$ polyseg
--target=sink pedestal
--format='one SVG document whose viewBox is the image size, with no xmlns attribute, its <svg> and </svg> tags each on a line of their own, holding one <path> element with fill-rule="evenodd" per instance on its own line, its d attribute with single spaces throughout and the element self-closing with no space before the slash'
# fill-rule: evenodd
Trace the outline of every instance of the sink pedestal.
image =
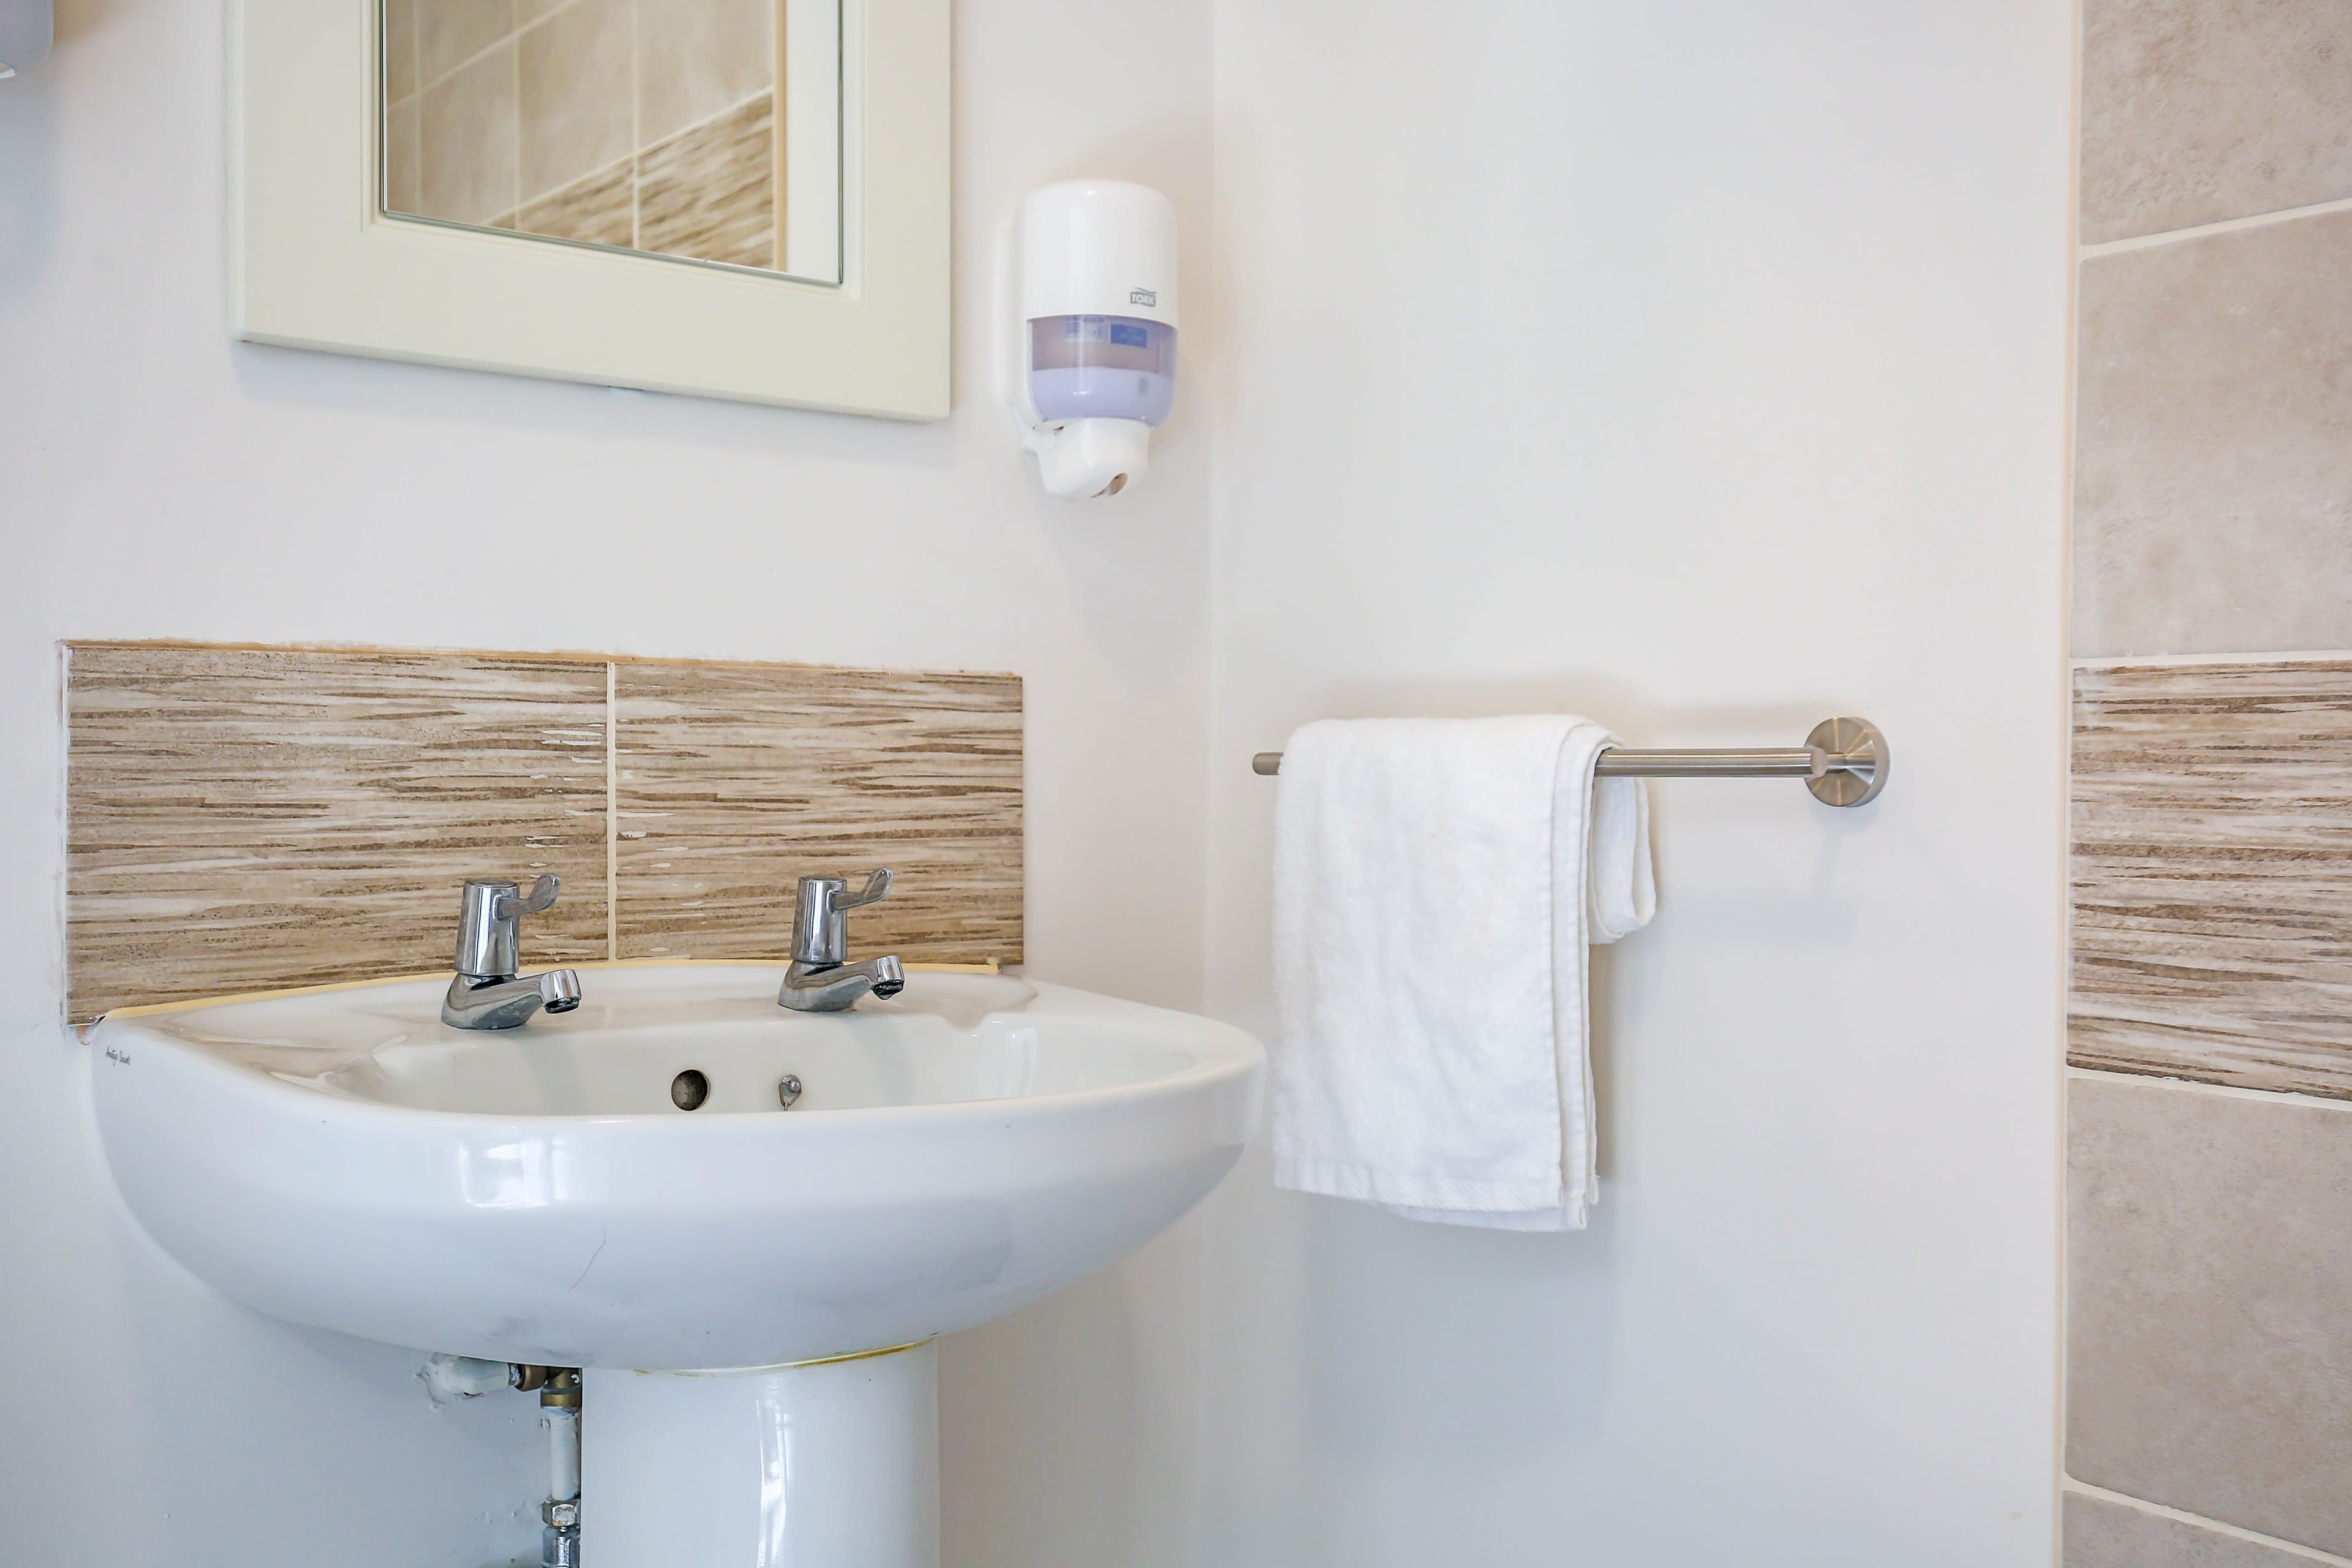
<svg viewBox="0 0 2352 1568">
<path fill-rule="evenodd" d="M 584 1561 L 634 1568 L 940 1568 L 936 1343 L 927 1343 L 841 1359 L 776 1366 L 684 1373 L 586 1370 L 582 1425 L 582 1554 Z"/>
</svg>

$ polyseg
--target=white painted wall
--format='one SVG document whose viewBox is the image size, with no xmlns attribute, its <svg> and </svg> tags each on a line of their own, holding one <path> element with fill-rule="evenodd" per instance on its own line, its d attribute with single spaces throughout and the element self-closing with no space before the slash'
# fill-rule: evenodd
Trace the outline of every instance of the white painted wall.
<svg viewBox="0 0 2352 1568">
<path fill-rule="evenodd" d="M 1874 809 L 1833 814 L 1787 784 L 1657 784 L 1660 916 L 1599 963 L 1603 1201 L 1591 1232 L 1554 1238 L 1451 1230 L 1269 1190 L 1262 1152 L 1213 1201 L 1205 1564 L 1234 1568 L 1402 1568 L 1425 1564 L 1999 1568 L 2052 1561 L 2061 832 L 2062 465 L 2071 16 L 2061 0 L 1890 6 L 1869 0 L 1677 0 L 1663 5 L 1516 0 L 1441 9 L 1393 0 L 1221 0 L 1217 9 L 1219 263 L 1210 986 L 1216 1011 L 1265 1026 L 1271 791 L 1246 759 L 1316 716 L 1572 710 L 1653 744 L 1790 743 L 1832 712 L 1869 715 L 1893 738 L 1892 788 Z"/>
<path fill-rule="evenodd" d="M 1197 388 L 1157 443 L 1150 483 L 1110 508 L 1083 510 L 1043 499 L 987 387 L 988 225 L 1038 182 L 1107 171 L 1165 188 L 1205 241 L 1211 149 L 1208 6 L 1156 0 L 1003 0 L 957 17 L 958 417 L 921 428 L 231 345 L 223 309 L 219 0 L 65 0 L 52 64 L 0 88 L 0 1563 L 461 1567 L 537 1549 L 531 1408 L 519 1398 L 436 1414 L 409 1379 L 415 1357 L 267 1322 L 213 1296 L 162 1257 L 121 1214 L 91 1135 L 83 1049 L 59 1029 L 59 757 L 53 645 L 61 637 L 168 637 L 548 648 L 1018 670 L 1029 682 L 1030 951 L 1036 973 L 1148 1000 L 1198 1005 L 1204 802 L 1207 401 Z M 1183 1228 L 1105 1279 L 946 1348 L 943 1394 L 950 1562 L 960 1564 L 1173 1564 L 1189 1560 L 1196 1237 Z M 1211 276 L 1197 260 L 1184 284 L 1205 327 Z"/>
</svg>

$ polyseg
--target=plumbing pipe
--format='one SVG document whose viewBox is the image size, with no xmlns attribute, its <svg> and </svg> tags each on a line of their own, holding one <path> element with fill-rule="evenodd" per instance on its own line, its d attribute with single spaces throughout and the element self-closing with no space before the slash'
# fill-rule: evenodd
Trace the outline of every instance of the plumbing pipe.
<svg viewBox="0 0 2352 1568">
<path fill-rule="evenodd" d="M 577 1368 L 548 1368 L 541 1391 L 541 1427 L 548 1439 L 550 1492 L 542 1506 L 542 1568 L 578 1568 L 580 1561 L 580 1426 L 582 1378 Z"/>
<path fill-rule="evenodd" d="M 540 1393 L 541 1427 L 546 1441 L 550 1491 L 542 1503 L 542 1568 L 578 1568 L 580 1561 L 580 1510 L 582 1378 L 579 1369 L 499 1362 L 437 1353 L 429 1356 L 420 1374 L 436 1404 L 473 1398 L 500 1387 Z"/>
<path fill-rule="evenodd" d="M 541 1425 L 547 1434 L 550 1466 L 550 1500 L 558 1502 L 577 1501 L 580 1492 L 580 1412 L 575 1408 L 551 1407 L 542 1409 Z"/>
</svg>

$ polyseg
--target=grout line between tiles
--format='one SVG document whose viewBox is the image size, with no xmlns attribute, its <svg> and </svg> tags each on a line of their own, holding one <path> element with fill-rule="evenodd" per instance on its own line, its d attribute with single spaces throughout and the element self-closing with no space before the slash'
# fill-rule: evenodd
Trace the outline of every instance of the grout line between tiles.
<svg viewBox="0 0 2352 1568">
<path fill-rule="evenodd" d="M 2352 197 L 2335 200 L 2147 235 L 2081 246 L 2078 253 L 2084 260 L 2271 226 L 2297 219 L 2352 212 Z"/>
<path fill-rule="evenodd" d="M 2067 1476 L 2063 1484 L 2063 1490 L 2103 1500 L 2170 1521 L 2200 1528 L 2220 1535 L 2263 1546 L 2315 1563 L 2352 1568 L 2352 1559 L 2238 1527 L 2229 1523 L 2076 1480 Z"/>
<path fill-rule="evenodd" d="M 771 265 L 779 271 L 786 269 L 789 253 L 786 237 L 788 216 L 787 179 L 789 169 L 787 141 L 786 90 L 789 76 L 786 52 L 788 42 L 787 5 L 780 4 L 771 9 L 771 132 L 769 140 L 771 217 L 770 228 Z"/>
<path fill-rule="evenodd" d="M 606 823 L 605 847 L 607 881 L 607 958 L 613 962 L 620 958 L 617 936 L 617 910 L 619 893 L 617 858 L 618 837 L 617 746 L 617 665 L 609 661 L 605 664 L 606 686 L 605 742 Z"/>
<path fill-rule="evenodd" d="M 2070 1062 L 2066 1070 L 2070 1080 L 2080 1079 L 2153 1087 L 2266 1103 L 2283 1102 L 2352 1115 L 2352 1101 L 2292 1090 L 2258 1089 L 2175 1076 L 2124 1072 L 2109 1069 L 2079 1067 Z"/>
<path fill-rule="evenodd" d="M 630 242 L 632 249 L 642 249 L 642 195 L 645 144 L 643 123 L 642 14 L 637 0 L 630 0 L 628 23 L 630 41 Z"/>
<path fill-rule="evenodd" d="M 520 34 L 509 32 L 479 49 L 429 80 L 421 78 L 412 96 L 420 97 L 445 85 L 462 72 L 483 60 L 501 47 L 515 42 Z"/>
<path fill-rule="evenodd" d="M 520 62 L 522 48 L 519 33 L 509 36 L 513 47 L 509 52 L 511 98 L 514 116 L 514 156 L 512 201 L 509 209 L 517 226 L 521 224 L 523 142 L 522 130 L 524 115 Z"/>
<path fill-rule="evenodd" d="M 2352 662 L 2352 650 L 2299 649 L 2237 651 L 2188 654 L 2090 656 L 2071 658 L 2068 664 L 2073 670 L 2128 668 L 2190 668 L 2224 665 Z"/>
<path fill-rule="evenodd" d="M 523 36 L 544 26 L 579 4 L 582 0 L 562 0 L 539 16 L 509 30 L 494 40 L 428 80 L 421 77 L 422 60 L 418 62 L 420 76 L 417 85 L 409 96 L 421 96 L 424 92 L 438 87 L 506 44 L 518 43 Z"/>
<path fill-rule="evenodd" d="M 666 135 L 651 147 L 640 147 L 639 155 L 667 147 L 695 132 L 707 129 L 754 104 L 761 99 L 773 94 L 777 89 L 772 86 L 758 89 L 741 99 L 681 126 Z"/>
<path fill-rule="evenodd" d="M 544 26 L 565 12 L 574 8 L 583 0 L 560 0 L 544 12 L 515 27 L 509 36 L 518 38 L 530 32 Z"/>
<path fill-rule="evenodd" d="M 523 199 L 518 209 L 519 219 L 523 212 L 549 202 L 560 200 L 579 189 L 612 176 L 615 171 L 626 171 L 634 181 L 635 154 L 624 154 L 597 168 L 566 181 L 562 184 Z"/>
</svg>

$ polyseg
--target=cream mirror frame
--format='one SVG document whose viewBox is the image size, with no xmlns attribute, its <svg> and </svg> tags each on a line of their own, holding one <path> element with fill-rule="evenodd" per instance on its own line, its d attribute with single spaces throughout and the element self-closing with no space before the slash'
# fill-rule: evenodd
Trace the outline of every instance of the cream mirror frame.
<svg viewBox="0 0 2352 1568">
<path fill-rule="evenodd" d="M 950 403 L 950 0 L 841 0 L 843 281 L 837 285 L 385 216 L 379 200 L 378 0 L 231 0 L 228 85 L 232 317 L 236 336 L 249 342 L 729 399 L 910 419 L 943 418 Z"/>
</svg>

